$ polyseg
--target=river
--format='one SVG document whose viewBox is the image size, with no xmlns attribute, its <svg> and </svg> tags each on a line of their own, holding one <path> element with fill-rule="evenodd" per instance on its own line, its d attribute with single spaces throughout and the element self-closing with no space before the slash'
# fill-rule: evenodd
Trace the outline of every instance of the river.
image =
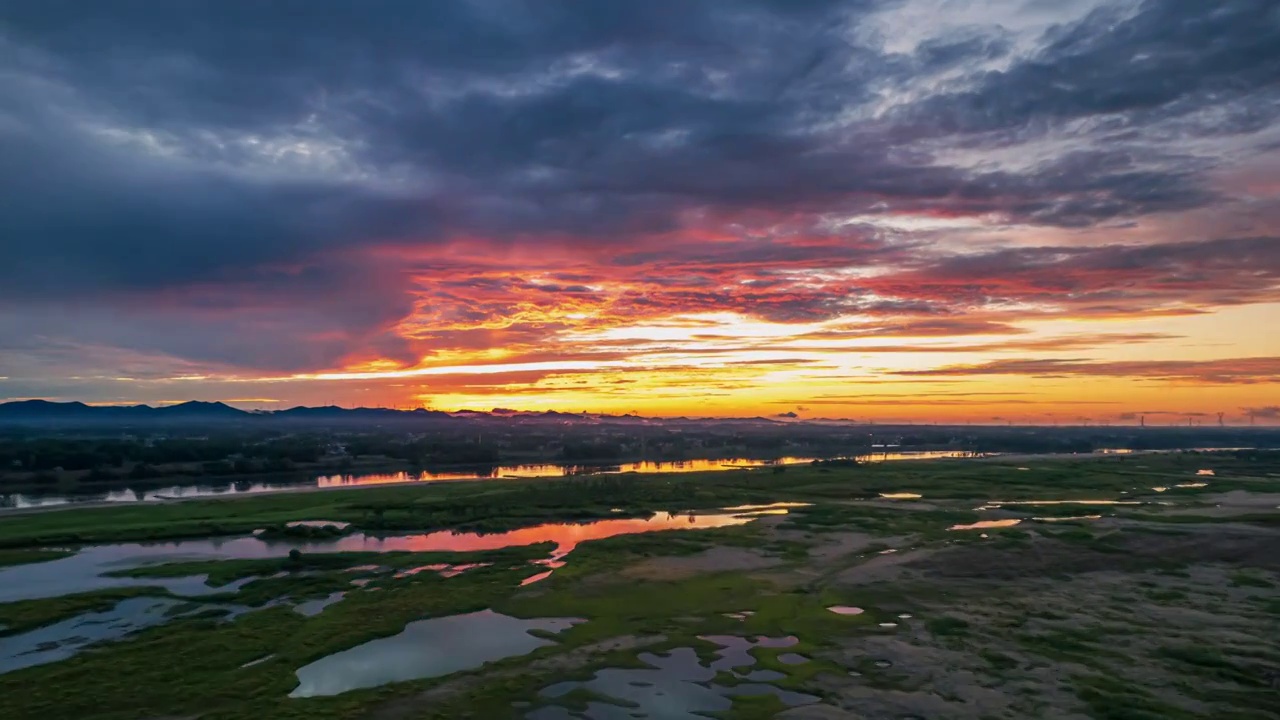
<svg viewBox="0 0 1280 720">
<path fill-rule="evenodd" d="M 719 471 L 785 465 L 805 465 L 817 459 L 812 457 L 784 457 L 773 459 L 731 458 L 667 461 L 644 461 L 615 464 L 517 464 L 434 472 L 430 471 L 323 475 L 286 475 L 265 479 L 243 480 L 197 480 L 171 485 L 158 486 L 153 482 L 137 488 L 127 486 L 103 492 L 71 493 L 48 492 L 0 494 L 0 510 L 35 508 L 80 503 L 130 503 L 310 490 L 327 488 L 452 481 L 548 478 L 634 473 L 657 474 Z M 889 451 L 870 453 L 854 457 L 858 462 L 875 462 L 970 457 L 974 454 L 967 451 Z"/>
</svg>

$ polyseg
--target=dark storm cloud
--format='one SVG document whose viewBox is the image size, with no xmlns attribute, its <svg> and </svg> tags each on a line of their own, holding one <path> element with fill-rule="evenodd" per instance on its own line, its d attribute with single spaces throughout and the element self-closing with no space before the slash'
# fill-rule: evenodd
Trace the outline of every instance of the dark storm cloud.
<svg viewBox="0 0 1280 720">
<path fill-rule="evenodd" d="M 44 133 L 30 127 L 23 132 L 0 132 L 0 212 L 3 216 L 5 262 L 0 273 L 0 297 L 52 291 L 60 295 L 161 288 L 214 279 L 229 279 L 264 265 L 292 261 L 360 239 L 413 231 L 428 237 L 433 225 L 430 203 L 409 203 L 407 199 L 374 195 L 356 185 L 299 179 L 277 182 L 257 182 L 221 173 L 138 158 L 136 154 L 90 145 L 77 135 Z"/>
<path fill-rule="evenodd" d="M 400 239 L 429 240 L 443 223 L 456 232 L 508 233 L 518 231 L 647 232 L 674 228 L 671 212 L 684 203 L 647 195 L 679 196 L 684 189 L 663 187 L 663 179 L 695 168 L 716 174 L 728 155 L 747 168 L 755 151 L 779 158 L 800 149 L 779 134 L 794 108 L 777 109 L 752 93 L 763 84 L 781 92 L 797 66 L 811 74 L 821 53 L 804 42 L 822 36 L 834 8 L 847 15 L 873 3 L 700 3 L 586 4 L 532 2 L 410 3 L 129 2 L 24 4 L 4 8 L 0 55 L 11 71 L 1 77 L 0 176 L 4 196 L 7 289 L 20 292 L 142 286 L 216 277 L 221 270 L 292 260 L 329 247 Z M 353 168 L 335 175 L 308 166 L 271 177 L 279 158 L 253 154 L 271 139 L 335 145 Z M 690 135 L 672 152 L 709 165 L 644 167 L 644 146 L 667 131 Z M 401 173 L 409 179 L 393 190 L 366 180 Z M 709 71 L 718 71 L 721 97 L 713 100 Z M 580 61 L 588 72 L 579 78 L 568 66 Z M 124 147 L 109 131 L 132 133 Z M 748 182 L 740 192 L 760 195 Z"/>
<path fill-rule="evenodd" d="M 1121 4 L 1101 7 L 1080 22 L 1051 29 L 1033 56 L 1002 71 L 992 71 L 978 77 L 973 89 L 932 96 L 902 115 L 942 131 L 985 132 L 1100 115 L 1123 114 L 1146 120 L 1186 114 L 1280 86 L 1280 5 L 1270 0 L 1223 0 L 1216 2 L 1145 0 L 1133 11 Z"/>
<path fill-rule="evenodd" d="M 247 149 L 219 139 L 232 132 L 268 136 L 292 128 L 290 139 L 337 142 L 363 173 L 407 172 L 411 177 L 441 179 L 450 190 L 407 188 L 403 197 L 335 178 L 265 181 L 167 168 L 159 175 L 120 157 L 100 157 L 111 172 L 84 173 L 81 159 L 110 153 L 68 127 L 56 138 L 58 116 L 37 117 L 36 138 L 8 132 L 4 139 L 27 148 L 4 173 L 12 178 L 20 167 L 44 167 L 41 177 L 56 188 L 82 187 L 82 222 L 53 222 L 68 203 L 47 204 L 40 187 L 15 187 L 13 235 L 26 239 L 38 228 L 50 244 L 27 265 L 41 266 L 54 253 L 85 260 L 92 273 L 112 259 L 91 253 L 99 245 L 151 251 L 146 268 L 129 262 L 113 270 L 152 278 L 170 264 L 179 275 L 202 260 L 255 263 L 334 244 L 403 237 L 425 240 L 442 226 L 493 234 L 532 231 L 641 234 L 673 229 L 679 210 L 707 205 L 844 206 L 856 212 L 888 198 L 909 209 L 931 203 L 970 212 L 1006 211 L 1020 220 L 1075 227 L 1122 215 L 1193 205 L 1207 198 L 1185 174 L 1124 168 L 1050 168 L 1029 178 L 955 170 L 896 151 L 872 131 L 825 133 L 814 128 L 871 96 L 882 79 L 1003 54 L 1007 40 L 983 35 L 925 42 L 911 60 L 848 41 L 839 24 L 884 3 L 749 3 L 675 2 L 572 5 L 546 2 L 263 4 L 243 2 L 25 4 L 6 12 L 7 55 L 21 72 L 65 85 L 102 123 L 161 134 L 194 161 L 244 162 Z M 1102 22 L 1092 17 L 1043 51 L 1049 59 L 1104 53 L 1110 45 L 1071 40 Z M 312 120 L 311 136 L 297 137 L 296 125 Z M 36 107 L 49 100 L 29 93 L 22 99 Z M 1162 13 L 1142 26 L 1169 22 Z"/>
<path fill-rule="evenodd" d="M 1275 3 L 1254 1 L 1125 4 L 1050 29 L 1025 56 L 1011 31 L 977 27 L 927 38 L 907 54 L 855 33 L 868 14 L 904 1 L 676 0 L 585 3 L 526 0 L 316 2 L 48 0 L 0 7 L 0 297 L 13 311 L 8 330 L 53 332 L 214 362 L 283 369 L 326 366 L 356 353 L 410 361 L 428 350 L 397 337 L 395 325 L 415 312 L 415 284 L 386 261 L 361 254 L 406 249 L 427 255 L 451 241 L 485 239 L 484 252 L 542 248 L 552 238 L 570 253 L 608 244 L 617 251 L 592 269 L 630 268 L 657 289 L 623 295 L 619 307 L 644 312 L 726 309 L 786 321 L 825 319 L 847 312 L 927 314 L 936 310 L 929 286 L 953 291 L 975 262 L 1024 284 L 1032 300 L 1074 283 L 1104 300 L 1116 280 L 1091 263 L 1154 264 L 1165 258 L 1120 252 L 1084 257 L 1059 248 L 937 260 L 915 238 L 856 237 L 811 242 L 824 215 L 998 216 L 1017 223 L 1072 228 L 1207 205 L 1220 199 L 1206 186 L 1204 162 L 1142 145 L 1144 125 L 1226 105 L 1222 130 L 1263 127 L 1280 72 L 1280 34 Z M 1011 143 L 1072 119 L 1120 113 L 1107 148 L 1063 151 L 1019 171 L 942 162 L 935 153 L 963 133 L 984 132 Z M 503 293 L 587 296 L 597 272 L 537 285 L 432 272 L 423 261 L 428 310 L 459 319 L 493 319 L 506 311 Z M 880 263 L 919 272 L 931 285 L 863 298 L 851 283 L 807 293 L 781 285 L 774 270 Z M 1189 257 L 1168 283 L 1185 279 L 1202 298 L 1246 296 L 1245 282 L 1209 261 L 1198 283 Z M 697 214 L 737 243 L 654 240 L 698 225 Z M 77 328 L 76 313 L 48 309 L 92 301 L 115 319 Z M 800 229 L 748 241 L 747 212 Z M 1052 255 L 1065 278 L 1033 277 Z M 715 285 L 732 276 L 744 290 L 727 298 Z M 1266 250 L 1244 245 L 1247 257 L 1271 268 Z M 969 67 L 997 61 L 1004 68 L 973 75 Z"/>
</svg>

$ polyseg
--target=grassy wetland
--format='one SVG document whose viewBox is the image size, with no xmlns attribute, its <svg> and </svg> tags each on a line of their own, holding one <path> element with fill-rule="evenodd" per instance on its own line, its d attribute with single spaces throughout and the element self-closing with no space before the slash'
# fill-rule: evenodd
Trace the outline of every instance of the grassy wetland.
<svg viewBox="0 0 1280 720">
<path fill-rule="evenodd" d="M 826 464 L 699 474 L 498 481 L 357 489 L 15 514 L 0 522 L 0 718 L 226 719 L 255 718 L 809 718 L 1100 718 L 1110 720 L 1280 717 L 1280 452 L 1241 451 L 1087 457 L 925 461 L 877 465 Z M 330 693 L 347 657 L 362 667 L 361 686 Z"/>
</svg>

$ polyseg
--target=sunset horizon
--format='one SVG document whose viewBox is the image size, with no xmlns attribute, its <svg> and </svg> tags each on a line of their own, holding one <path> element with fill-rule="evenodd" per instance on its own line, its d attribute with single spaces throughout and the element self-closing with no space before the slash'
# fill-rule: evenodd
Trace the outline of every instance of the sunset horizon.
<svg viewBox="0 0 1280 720">
<path fill-rule="evenodd" d="M 268 720 L 276 718 L 499 720 L 1280 719 L 1280 239 L 1280 0 L 9 0 L 0 4 L 0 711 L 3 720 Z"/>
<path fill-rule="evenodd" d="M 1280 424 L 1280 68 L 1271 3 L 1065 2 L 903 0 L 899 2 L 556 4 L 453 3 L 448 9 L 394 5 L 295 13 L 263 7 L 253 21 L 288 31 L 242 34 L 243 9 L 86 5 L 67 15 L 31 3 L 6 10 L 0 139 L 7 259 L 0 272 L 0 403 L 34 398 L 113 405 L 216 401 L 263 410 L 322 405 L 723 417 L 841 418 L 876 423 L 1138 424 Z"/>
</svg>

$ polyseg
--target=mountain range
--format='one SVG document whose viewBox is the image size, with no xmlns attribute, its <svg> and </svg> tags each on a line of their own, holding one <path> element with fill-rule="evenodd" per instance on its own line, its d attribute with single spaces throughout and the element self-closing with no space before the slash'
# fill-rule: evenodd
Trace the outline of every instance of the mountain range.
<svg viewBox="0 0 1280 720">
<path fill-rule="evenodd" d="M 305 423 L 384 422 L 448 422 L 458 420 L 491 420 L 499 422 L 531 421 L 590 424 L 604 422 L 627 424 L 709 422 L 685 417 L 653 419 L 632 415 L 610 415 L 548 411 L 521 411 L 499 408 L 487 412 L 468 410 L 453 412 L 424 409 L 403 410 L 384 408 L 345 408 L 331 405 L 314 407 L 301 406 L 275 411 L 243 410 L 221 402 L 192 401 L 162 406 L 136 405 L 91 405 L 81 402 L 56 402 L 44 400 L 25 400 L 0 403 L 0 425 L 78 425 L 180 423 L 185 424 L 287 421 Z M 721 423 L 757 423 L 778 421 L 758 417 L 752 418 L 709 420 Z"/>
</svg>

